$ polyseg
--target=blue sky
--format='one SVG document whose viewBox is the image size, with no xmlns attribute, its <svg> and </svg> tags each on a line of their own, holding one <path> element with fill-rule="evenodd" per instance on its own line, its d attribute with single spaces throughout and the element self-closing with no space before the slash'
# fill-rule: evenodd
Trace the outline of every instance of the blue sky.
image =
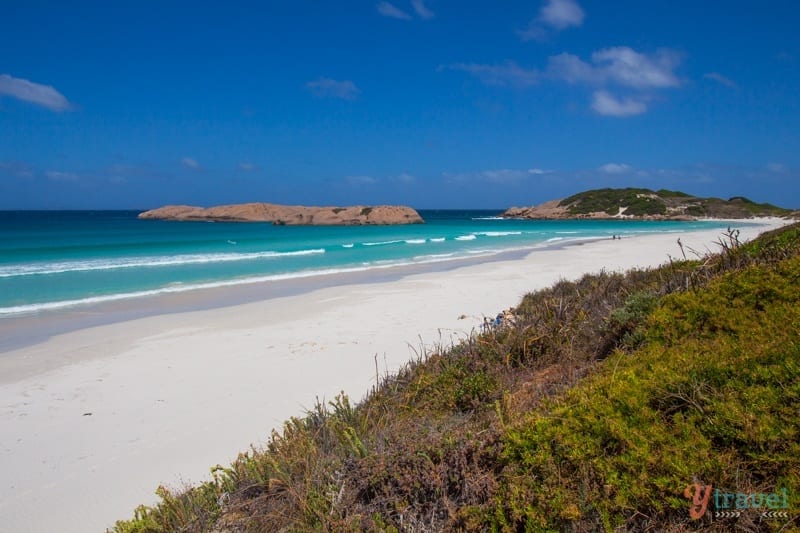
<svg viewBox="0 0 800 533">
<path fill-rule="evenodd" d="M 589 188 L 632 186 L 678 189 L 700 195 L 747 197 L 800 208 L 800 3 L 785 1 L 758 2 L 548 0 L 539 1 L 417 0 L 332 2 L 183 2 L 179 1 L 53 2 L 29 0 L 4 2 L 0 24 L 0 208 L 147 208 L 169 203 L 205 205 L 251 201 L 311 204 L 402 203 L 421 208 L 498 208 L 536 203 Z"/>
</svg>

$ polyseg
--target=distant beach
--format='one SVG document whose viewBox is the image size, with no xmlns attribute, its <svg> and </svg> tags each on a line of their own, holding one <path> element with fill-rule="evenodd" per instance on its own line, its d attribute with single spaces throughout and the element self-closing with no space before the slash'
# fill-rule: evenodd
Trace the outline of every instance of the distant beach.
<svg viewBox="0 0 800 533">
<path fill-rule="evenodd" d="M 303 257 L 330 257 L 355 249 L 366 255 L 324 267 L 336 271 L 324 276 L 284 276 L 279 284 L 247 279 L 248 273 L 206 281 L 190 280 L 194 284 L 210 283 L 203 290 L 161 291 L 139 298 L 108 299 L 35 312 L 7 313 L 0 321 L 3 336 L 15 336 L 0 356 L 0 394 L 4 483 L 0 495 L 0 531 L 98 531 L 131 514 L 136 504 L 154 502 L 153 492 L 160 483 L 173 487 L 209 478 L 209 467 L 231 461 L 240 450 L 265 442 L 271 430 L 320 399 L 329 399 L 342 390 L 359 399 L 383 372 L 391 372 L 429 346 L 461 340 L 503 309 L 515 305 L 525 293 L 583 273 L 653 266 L 681 256 L 678 237 L 687 253 L 717 250 L 715 243 L 727 225 L 741 230 L 742 240 L 785 223 L 781 220 L 658 223 L 574 221 L 521 242 L 535 222 L 497 221 L 462 215 L 460 220 L 403 229 L 422 233 L 385 234 L 343 238 L 343 234 L 327 234 L 325 243 L 291 241 L 301 250 L 325 249 Z M 162 257 L 197 254 L 171 232 L 183 232 L 190 226 L 172 225 L 164 230 L 161 256 L 142 248 L 141 235 L 128 234 L 127 256 L 89 236 L 80 257 L 31 259 L 45 244 L 30 245 L 27 265 L 39 264 L 42 271 L 25 275 L 30 279 L 62 275 L 85 280 L 98 271 L 119 279 L 118 294 L 130 292 L 130 287 L 163 267 L 121 264 L 130 257 Z M 242 253 L 290 252 L 287 242 L 271 241 L 271 250 L 246 250 Z M 247 237 L 232 238 L 210 223 L 215 241 L 247 242 Z M 84 266 L 82 271 L 43 273 L 57 263 Z M 12 302 L 6 291 L 2 308 L 39 305 L 48 300 Z M 414 260 L 441 252 L 455 254 L 443 262 Z M 225 260 L 223 266 L 243 265 L 252 259 Z M 90 255 L 87 249 L 105 249 L 105 258 Z M 11 263 L 5 258 L 0 271 L 9 274 Z M 295 272 L 322 267 L 304 263 Z M 354 267 L 365 256 L 370 268 Z M 83 293 L 62 298 L 91 298 Z M 416 245 L 426 251 L 406 253 Z"/>
</svg>

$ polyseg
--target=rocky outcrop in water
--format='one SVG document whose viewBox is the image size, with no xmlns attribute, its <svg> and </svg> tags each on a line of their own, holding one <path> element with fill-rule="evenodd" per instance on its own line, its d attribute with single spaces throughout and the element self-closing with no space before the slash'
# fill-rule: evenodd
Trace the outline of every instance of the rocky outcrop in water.
<svg viewBox="0 0 800 533">
<path fill-rule="evenodd" d="M 207 208 L 182 205 L 170 205 L 144 212 L 138 215 L 138 219 L 146 219 L 184 221 L 247 222 L 270 222 L 277 225 L 392 225 L 425 223 L 417 211 L 407 206 L 386 206 L 313 207 L 303 206 L 290 206 L 262 203 L 247 203 L 211 207 Z"/>
</svg>

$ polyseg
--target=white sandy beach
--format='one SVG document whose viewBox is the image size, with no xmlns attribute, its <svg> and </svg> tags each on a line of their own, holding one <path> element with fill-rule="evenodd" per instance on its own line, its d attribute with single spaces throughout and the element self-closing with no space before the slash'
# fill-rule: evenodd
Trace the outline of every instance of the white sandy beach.
<svg viewBox="0 0 800 533">
<path fill-rule="evenodd" d="M 716 251 L 717 230 L 600 241 L 532 253 L 522 260 L 493 262 L 451 270 L 416 274 L 391 282 L 336 286 L 299 295 L 215 309 L 155 316 L 66 333 L 31 346 L 0 354 L 0 532 L 101 532 L 117 519 L 131 517 L 136 504 L 156 502 L 154 491 L 159 484 L 175 487 L 208 479 L 210 466 L 229 463 L 239 452 L 265 443 L 272 429 L 314 404 L 315 397 L 330 399 L 342 389 L 356 400 L 375 382 L 375 355 L 382 371 L 395 369 L 413 357 L 421 344 L 448 343 L 465 335 L 501 310 L 517 304 L 524 293 L 590 272 L 654 266 L 681 255 L 676 239 L 695 249 Z M 760 227 L 742 227 L 743 240 L 786 222 L 767 219 Z M 51 362 L 44 365 L 20 365 L 15 363 L 40 360 Z"/>
</svg>

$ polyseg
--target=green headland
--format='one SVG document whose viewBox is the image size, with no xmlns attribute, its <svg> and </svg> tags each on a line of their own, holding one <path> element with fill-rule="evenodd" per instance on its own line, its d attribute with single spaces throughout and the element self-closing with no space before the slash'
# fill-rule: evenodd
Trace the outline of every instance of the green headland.
<svg viewBox="0 0 800 533">
<path fill-rule="evenodd" d="M 592 218 L 635 218 L 689 220 L 701 218 L 740 219 L 759 217 L 781 217 L 792 216 L 793 211 L 765 203 L 757 203 L 745 197 L 738 196 L 727 199 L 698 197 L 684 192 L 661 189 L 656 191 L 643 188 L 605 188 L 584 191 L 560 200 L 553 200 L 536 206 L 508 209 L 503 216 L 510 218 L 545 219 Z"/>
</svg>

